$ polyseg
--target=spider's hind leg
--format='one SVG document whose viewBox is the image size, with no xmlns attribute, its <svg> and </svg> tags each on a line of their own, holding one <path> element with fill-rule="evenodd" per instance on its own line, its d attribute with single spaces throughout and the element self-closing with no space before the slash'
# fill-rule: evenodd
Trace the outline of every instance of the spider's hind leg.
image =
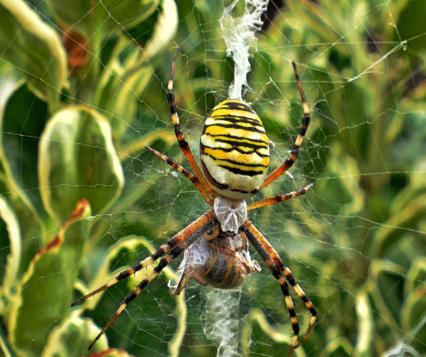
<svg viewBox="0 0 426 357">
<path fill-rule="evenodd" d="M 313 304 L 296 281 L 292 273 L 289 268 L 285 266 L 278 254 L 272 246 L 254 225 L 248 220 L 241 229 L 246 235 L 250 242 L 264 260 L 274 277 L 278 282 L 281 288 L 286 306 L 289 313 L 294 335 L 292 339 L 288 357 L 292 356 L 294 349 L 301 345 L 306 339 L 310 333 L 315 323 L 317 316 L 317 311 Z M 308 309 L 311 314 L 310 322 L 308 328 L 299 342 L 299 331 L 300 329 L 293 302 L 289 292 L 288 283 L 289 283 Z"/>
</svg>

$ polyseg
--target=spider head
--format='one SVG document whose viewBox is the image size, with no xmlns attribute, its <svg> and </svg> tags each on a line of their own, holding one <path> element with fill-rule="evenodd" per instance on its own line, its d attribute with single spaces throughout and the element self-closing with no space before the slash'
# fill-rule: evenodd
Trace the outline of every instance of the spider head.
<svg viewBox="0 0 426 357">
<path fill-rule="evenodd" d="M 217 195 L 214 201 L 214 211 L 217 218 L 221 226 L 223 232 L 232 236 L 237 234 L 238 230 L 244 223 L 247 219 L 247 203 L 243 200 L 236 200 L 224 197 L 225 196 Z"/>
</svg>

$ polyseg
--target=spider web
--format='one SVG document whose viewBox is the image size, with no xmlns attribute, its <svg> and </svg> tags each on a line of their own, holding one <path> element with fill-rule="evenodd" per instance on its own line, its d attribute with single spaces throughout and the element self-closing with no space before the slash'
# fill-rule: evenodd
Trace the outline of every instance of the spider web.
<svg viewBox="0 0 426 357">
<path fill-rule="evenodd" d="M 215 105 L 229 96 L 242 98 L 251 103 L 262 119 L 271 142 L 271 168 L 277 167 L 287 156 L 300 126 L 302 110 L 291 62 L 296 60 L 312 119 L 298 159 L 290 171 L 259 194 L 256 199 L 292 191 L 314 182 L 314 188 L 306 195 L 287 202 L 249 212 L 249 217 L 276 249 L 319 311 L 318 322 L 305 344 L 294 353 L 298 356 L 345 355 L 419 356 L 425 352 L 424 287 L 424 275 L 415 272 L 425 270 L 426 227 L 424 219 L 425 169 L 425 27 L 413 26 L 421 1 L 346 1 L 337 3 L 329 1 L 269 1 L 256 26 L 247 26 L 254 31 L 239 54 L 250 56 L 237 61 L 245 68 L 234 77 L 235 66 L 228 40 L 233 36 L 246 34 L 234 23 L 244 15 L 244 1 L 213 4 L 207 1 L 177 2 L 176 35 L 156 48 L 149 42 L 156 32 L 173 34 L 173 12 L 165 0 L 141 25 L 130 26 L 108 9 L 108 1 L 97 1 L 93 8 L 105 8 L 105 22 L 97 23 L 89 42 L 113 23 L 116 29 L 101 42 L 99 56 L 90 51 L 91 65 L 105 71 L 120 38 L 127 43 L 118 55 L 123 65 L 131 54 L 138 53 L 147 69 L 145 88 L 116 72 L 111 78 L 128 89 L 129 103 L 135 103 L 134 115 L 127 119 L 108 104 L 94 104 L 92 95 L 81 95 L 81 91 L 62 91 L 62 101 L 90 107 L 109 120 L 125 180 L 124 190 L 108 210 L 90 216 L 92 238 L 83 260 L 74 297 L 78 296 L 95 281 L 98 286 L 106 281 L 117 271 L 138 261 L 208 209 L 195 187 L 183 176 L 142 148 L 146 143 L 189 168 L 175 140 L 165 93 L 175 47 L 180 47 L 175 76 L 176 103 L 184 133 L 198 159 L 198 141 L 205 118 Z M 292 331 L 279 286 L 255 251 L 251 250 L 252 257 L 262 265 L 262 272 L 250 275 L 238 289 L 228 291 L 202 287 L 193 281 L 179 299 L 169 295 L 167 284 L 173 284 L 181 258 L 174 261 L 170 269 L 153 281 L 111 326 L 107 333 L 109 347 L 123 349 L 136 356 L 240 356 L 286 356 Z M 44 109 L 35 96 L 28 117 L 17 127 L 3 125 L 2 137 L 10 144 L 8 151 L 14 162 L 14 170 L 23 175 L 33 167 L 25 153 L 29 146 L 36 152 L 45 126 L 43 117 L 35 130 L 31 116 Z M 105 291 L 100 299 L 78 310 L 81 317 L 89 317 L 100 327 L 105 325 L 126 295 L 150 270 L 145 270 Z M 43 247 L 59 231 L 43 207 L 37 175 L 33 171 L 20 187 L 49 223 L 46 238 L 31 235 L 21 245 Z M 27 1 L 31 9 L 62 37 L 69 33 L 61 26 L 45 1 Z M 13 83 L 29 73 L 2 55 L 4 49 L 0 52 L 3 93 L 6 81 Z M 306 330 L 310 315 L 296 294 L 292 293 L 302 332 Z M 1 251 L 8 254 L 13 248 L 2 225 Z M 42 275 L 34 280 L 42 281 L 50 274 L 67 275 L 65 270 Z M 85 14 L 69 27 L 76 28 L 91 14 Z M 86 78 L 80 78 L 77 84 L 83 91 Z M 154 56 L 143 55 L 149 44 Z M 81 143 L 94 152 L 99 146 Z M 6 187 L 1 193 L 6 196 L 11 193 Z M 13 38 L 8 47 L 19 45 Z M 155 26 L 165 20 L 161 28 Z"/>
</svg>

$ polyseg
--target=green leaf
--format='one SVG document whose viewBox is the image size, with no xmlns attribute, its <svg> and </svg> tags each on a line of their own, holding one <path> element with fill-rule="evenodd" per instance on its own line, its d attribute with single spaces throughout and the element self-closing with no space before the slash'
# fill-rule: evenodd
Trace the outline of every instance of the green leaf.
<svg viewBox="0 0 426 357">
<path fill-rule="evenodd" d="M 411 343 L 419 352 L 426 353 L 426 346 L 421 341 L 426 341 L 426 318 L 424 313 L 426 310 L 426 282 L 424 282 L 419 287 L 412 291 L 405 301 L 401 311 L 401 323 L 403 330 L 407 332 L 408 338 Z"/>
<path fill-rule="evenodd" d="M 42 207 L 38 190 L 34 190 L 34 186 L 38 186 L 37 169 L 39 139 L 41 135 L 48 118 L 48 109 L 46 103 L 38 98 L 30 91 L 26 85 L 21 83 L 21 85 L 17 85 L 15 90 L 9 98 L 5 106 L 1 124 L 3 141 L 4 155 L 6 161 L 14 180 L 25 193 L 28 197 L 38 208 Z"/>
<path fill-rule="evenodd" d="M 149 131 L 147 134 L 138 137 L 138 138 L 131 142 L 125 147 L 122 147 L 120 151 L 119 156 L 121 160 L 131 159 L 135 157 L 139 151 L 146 150 L 145 146 L 150 144 L 156 140 L 160 140 L 164 142 L 167 146 L 171 146 L 176 142 L 176 138 L 174 132 L 167 128 L 165 129 L 160 128 Z"/>
<path fill-rule="evenodd" d="M 396 214 L 391 216 L 384 226 L 380 227 L 377 231 L 374 238 L 372 250 L 375 256 L 383 256 L 389 248 L 398 244 L 404 236 L 404 229 L 409 229 L 416 226 L 425 216 L 426 212 L 426 207 L 424 203 L 426 198 L 426 192 L 422 193 L 419 189 L 417 195 L 407 202 L 403 209 Z M 399 204 L 399 200 L 394 201 Z"/>
<path fill-rule="evenodd" d="M 40 356 L 52 328 L 61 321 L 68 311 L 71 301 L 74 282 L 77 276 L 78 269 L 88 234 L 88 230 L 90 221 L 85 219 L 90 213 L 90 207 L 87 200 L 80 200 L 70 218 L 65 222 L 57 236 L 42 250 L 34 257 L 18 288 L 9 320 L 9 331 L 13 345 L 19 356 Z"/>
<path fill-rule="evenodd" d="M 110 120 L 113 132 L 119 135 L 129 128 L 130 123 L 133 121 L 139 104 L 141 95 L 152 79 L 153 69 L 151 65 L 147 65 L 147 61 L 160 52 L 170 41 L 174 36 L 177 28 L 178 18 L 177 9 L 174 0 L 163 0 L 162 5 L 162 10 L 155 24 L 152 36 L 145 45 L 142 54 L 139 48 L 135 48 L 134 43 L 126 38 L 121 39 L 115 49 L 113 58 L 105 69 L 101 80 L 97 88 L 94 101 L 97 108 L 101 108 L 110 115 Z"/>
<path fill-rule="evenodd" d="M 36 174 L 36 168 L 38 139 L 41 129 L 44 124 L 43 116 L 45 105 L 21 83 L 16 82 L 11 76 L 4 76 L 0 84 L 0 191 L 5 197 L 16 214 L 20 227 L 22 242 L 22 252 L 20 273 L 25 270 L 30 260 L 39 248 L 44 237 L 42 224 L 38 210 L 34 206 L 28 194 L 31 190 L 35 193 L 30 197 L 34 200 L 39 201 L 39 197 L 33 187 L 37 185 Z M 22 140 L 23 135 L 29 140 Z"/>
<path fill-rule="evenodd" d="M 411 343 L 419 352 L 426 353 L 425 345 L 421 341 L 426 341 L 426 318 L 424 313 L 426 310 L 426 259 L 423 257 L 418 257 L 413 263 L 411 268 L 406 277 L 405 287 L 405 293 L 406 297 L 401 312 L 401 323 L 403 330 L 408 332 L 409 340 Z"/>
<path fill-rule="evenodd" d="M 70 215 L 75 204 L 80 198 L 87 198 L 92 206 L 93 214 L 99 214 L 105 211 L 116 199 L 120 194 L 124 183 L 124 179 L 121 166 L 112 142 L 110 125 L 102 116 L 93 110 L 82 106 L 71 106 L 57 113 L 48 123 L 41 139 L 39 157 L 39 177 L 43 202 L 48 213 L 62 222 Z"/>
<path fill-rule="evenodd" d="M 0 351 L 2 352 L 4 357 L 12 357 L 12 356 L 9 350 L 7 340 L 3 335 L 3 334 L 0 333 Z"/>
<path fill-rule="evenodd" d="M 92 320 L 78 317 L 75 314 L 63 322 L 60 326 L 56 327 L 50 335 L 46 346 L 43 352 L 43 357 L 56 357 L 79 356 L 83 356 L 87 354 L 87 349 L 91 342 L 101 330 L 94 324 Z M 105 336 L 102 336 L 101 338 L 94 347 L 94 351 L 101 351 L 107 349 L 108 345 Z M 125 356 L 126 354 L 121 355 Z"/>
<path fill-rule="evenodd" d="M 117 143 L 123 132 L 128 129 L 134 119 L 139 104 L 139 99 L 143 92 L 151 81 L 153 73 L 152 67 L 145 64 L 137 65 L 140 54 L 128 40 L 123 38 L 116 47 L 113 58 L 103 72 L 102 77 L 97 86 L 94 98 L 94 105 L 99 108 L 107 114 L 113 133 L 118 137 L 113 137 Z M 130 54 L 123 60 L 120 55 L 130 51 Z"/>
<path fill-rule="evenodd" d="M 256 346 L 250 346 L 253 339 L 267 336 L 266 340 L 269 347 L 262 349 L 262 353 L 267 353 L 267 355 L 283 355 L 282 350 L 288 350 L 288 348 L 291 344 L 291 336 L 287 333 L 282 332 L 282 329 L 276 327 L 270 324 L 263 311 L 257 308 L 254 308 L 250 310 L 248 317 L 248 321 L 243 328 L 241 335 L 241 347 L 243 356 L 248 356 L 252 353 L 257 351 Z M 296 357 L 306 357 L 304 350 L 304 345 L 295 350 Z M 279 352 L 274 348 L 278 346 Z"/>
<path fill-rule="evenodd" d="M 340 203 L 341 207 L 339 205 L 339 213 L 345 215 L 356 214 L 362 210 L 365 198 L 365 194 L 359 187 L 359 180 L 360 172 L 356 162 L 349 155 L 344 155 L 342 147 L 339 145 L 334 145 L 331 150 L 335 154 L 328 160 L 328 175 L 333 179 L 333 190 L 327 193 L 327 187 L 329 183 L 319 182 L 316 186 L 328 195 L 329 199 Z M 345 175 L 349 175 L 352 179 L 346 179 Z"/>
<path fill-rule="evenodd" d="M 177 8 L 174 0 L 163 0 L 162 5 L 162 11 L 159 16 L 156 24 L 154 30 L 152 37 L 148 41 L 145 46 L 144 51 L 144 57 L 151 58 L 164 48 L 170 41 L 174 36 L 177 29 L 178 19 Z"/>
<path fill-rule="evenodd" d="M 368 295 L 365 290 L 361 290 L 357 297 L 356 306 L 358 329 L 358 334 L 356 348 L 354 352 L 354 356 L 361 357 L 367 357 L 371 356 L 371 346 L 373 335 L 373 326 L 374 326 L 371 307 L 369 302 Z"/>
<path fill-rule="evenodd" d="M 158 5 L 160 0 L 104 0 L 101 2 L 96 2 L 84 0 L 47 0 L 47 3 L 59 23 L 65 25 L 83 33 L 88 38 L 93 32 L 101 31 L 104 35 L 109 35 L 112 30 L 124 30 L 136 25 L 151 15 Z"/>
<path fill-rule="evenodd" d="M 402 305 L 403 297 L 403 284 L 404 270 L 399 266 L 389 261 L 381 260 L 374 260 L 370 267 L 369 286 L 374 303 L 383 319 L 388 322 L 388 326 L 398 333 L 399 331 L 398 327 L 400 314 L 400 309 Z"/>
<path fill-rule="evenodd" d="M 121 349 L 107 349 L 109 350 L 102 351 L 102 357 L 128 357 L 133 357 L 133 354 L 129 354 L 125 351 Z"/>
<path fill-rule="evenodd" d="M 0 194 L 0 219 L 6 224 L 7 235 L 8 239 L 3 240 L 3 235 L 0 236 L 1 247 L 9 247 L 9 252 L 8 256 L 3 258 L 3 253 L 1 257 L 0 264 L 3 267 L 2 276 L 3 281 L 1 287 L 0 313 L 3 313 L 4 308 L 3 303 L 11 298 L 11 292 L 18 282 L 17 276 L 18 274 L 21 256 L 21 238 L 19 224 L 16 216 L 6 199 Z"/>
<path fill-rule="evenodd" d="M 325 351 L 320 355 L 326 357 L 348 357 L 353 355 L 353 349 L 348 339 L 341 337 L 335 337 L 326 347 Z"/>
<path fill-rule="evenodd" d="M 2 20 L 0 24 L 0 48 L 2 59 L 6 60 L 31 83 L 37 94 L 47 98 L 52 108 L 55 108 L 58 102 L 61 90 L 66 85 L 67 72 L 66 55 L 59 38 L 55 31 L 44 23 L 34 11 L 22 0 L 0 0 L 0 17 Z"/>
<path fill-rule="evenodd" d="M 404 288 L 405 292 L 405 296 L 406 295 L 419 288 L 426 280 L 426 259 L 423 257 L 419 257 L 415 260 L 414 260 L 409 272 L 408 272 Z"/>
<path fill-rule="evenodd" d="M 399 14 L 399 18 L 397 24 L 398 29 L 400 38 L 404 39 L 402 40 L 411 39 L 409 46 L 410 49 L 419 51 L 424 50 L 426 44 L 426 40 L 424 36 L 418 36 L 418 34 L 426 33 L 426 24 L 423 16 L 426 12 L 426 3 L 422 0 L 409 0 L 411 1 L 406 1 L 406 5 Z"/>
</svg>

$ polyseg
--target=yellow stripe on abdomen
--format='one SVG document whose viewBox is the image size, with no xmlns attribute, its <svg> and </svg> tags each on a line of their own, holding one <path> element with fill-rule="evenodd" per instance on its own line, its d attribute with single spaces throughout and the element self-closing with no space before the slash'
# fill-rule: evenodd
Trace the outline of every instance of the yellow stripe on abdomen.
<svg viewBox="0 0 426 357">
<path fill-rule="evenodd" d="M 261 121 L 257 114 L 252 110 L 248 104 L 238 100 L 227 100 L 217 105 L 205 123 L 200 142 L 200 155 L 204 172 L 213 189 L 225 196 L 240 199 L 244 199 L 257 192 L 263 182 L 269 162 L 269 148 L 268 139 Z"/>
</svg>

